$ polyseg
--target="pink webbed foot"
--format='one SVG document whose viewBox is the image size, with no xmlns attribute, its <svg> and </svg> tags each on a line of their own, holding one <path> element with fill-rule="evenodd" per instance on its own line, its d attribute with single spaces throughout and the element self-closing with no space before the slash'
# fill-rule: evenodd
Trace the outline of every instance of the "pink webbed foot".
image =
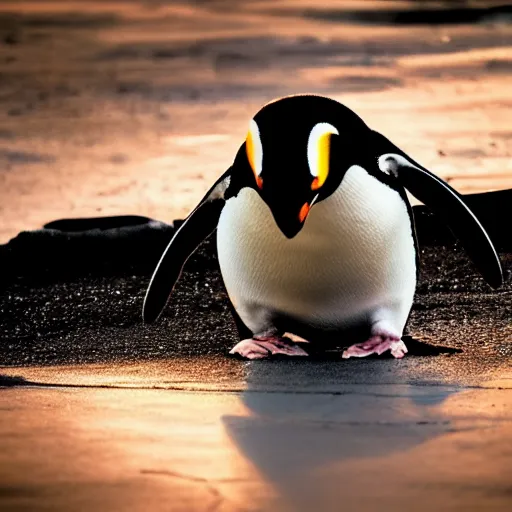
<svg viewBox="0 0 512 512">
<path fill-rule="evenodd" d="M 248 359 L 262 359 L 278 354 L 289 356 L 309 356 L 306 352 L 290 339 L 300 342 L 308 342 L 297 336 L 286 333 L 286 337 L 270 336 L 256 336 L 251 339 L 246 339 L 239 342 L 229 353 L 233 355 L 236 354 Z"/>
<path fill-rule="evenodd" d="M 389 350 L 394 357 L 400 359 L 408 352 L 407 348 L 403 341 L 398 336 L 382 335 L 374 335 L 364 342 L 353 345 L 344 351 L 342 355 L 343 358 L 358 357 L 365 357 L 374 354 L 380 355 Z"/>
</svg>

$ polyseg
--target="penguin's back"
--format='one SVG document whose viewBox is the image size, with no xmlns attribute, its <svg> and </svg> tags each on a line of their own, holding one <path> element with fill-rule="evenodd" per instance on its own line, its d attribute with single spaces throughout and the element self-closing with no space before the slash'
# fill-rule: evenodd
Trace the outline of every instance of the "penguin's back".
<svg viewBox="0 0 512 512">
<path fill-rule="evenodd" d="M 291 316 L 309 324 L 338 328 L 355 323 L 384 304 L 399 304 L 400 323 L 405 324 L 412 301 L 416 282 L 416 257 L 410 217 L 405 203 L 399 193 L 368 174 L 362 167 L 352 166 L 346 173 L 338 189 L 329 197 L 313 206 L 302 230 L 293 239 L 287 239 L 278 228 L 268 207 L 254 189 L 245 188 L 227 202 L 220 217 L 217 233 L 218 253 L 221 270 L 228 293 L 242 319 L 257 307 Z"/>
</svg>

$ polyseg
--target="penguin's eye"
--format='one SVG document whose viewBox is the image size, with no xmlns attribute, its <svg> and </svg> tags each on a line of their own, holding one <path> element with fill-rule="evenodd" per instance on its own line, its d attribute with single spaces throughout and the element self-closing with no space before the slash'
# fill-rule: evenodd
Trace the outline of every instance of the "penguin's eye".
<svg viewBox="0 0 512 512">
<path fill-rule="evenodd" d="M 328 123 L 318 123 L 312 129 L 309 137 L 307 149 L 307 155 L 310 172 L 314 178 L 311 185 L 312 190 L 317 190 L 323 185 L 329 173 L 330 149 L 331 134 L 339 135 L 338 130 L 332 125 Z"/>
<path fill-rule="evenodd" d="M 247 157 L 255 177 L 257 185 L 261 189 L 263 186 L 263 181 L 261 177 L 262 168 L 263 152 L 259 129 L 257 123 L 253 120 L 251 120 L 248 134 L 246 140 L 246 149 Z"/>
</svg>

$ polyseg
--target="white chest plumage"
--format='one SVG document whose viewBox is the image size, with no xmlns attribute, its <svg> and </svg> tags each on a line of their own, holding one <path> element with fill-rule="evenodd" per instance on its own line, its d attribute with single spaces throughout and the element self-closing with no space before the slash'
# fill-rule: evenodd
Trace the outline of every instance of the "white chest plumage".
<svg viewBox="0 0 512 512">
<path fill-rule="evenodd" d="M 411 307 L 416 283 L 415 249 L 407 207 L 398 193 L 371 176 L 360 166 L 352 166 L 347 172 L 339 188 L 327 199 L 313 206 L 302 230 L 292 239 L 287 239 L 278 228 L 268 207 L 254 190 L 245 188 L 234 198 L 228 200 L 219 219 L 217 235 L 219 261 L 226 288 L 237 311 L 246 325 L 255 333 L 264 328 L 271 312 L 281 312 L 314 325 L 324 325 L 341 328 L 365 319 L 371 322 L 375 315 L 382 317 L 396 329 L 402 331 Z"/>
</svg>

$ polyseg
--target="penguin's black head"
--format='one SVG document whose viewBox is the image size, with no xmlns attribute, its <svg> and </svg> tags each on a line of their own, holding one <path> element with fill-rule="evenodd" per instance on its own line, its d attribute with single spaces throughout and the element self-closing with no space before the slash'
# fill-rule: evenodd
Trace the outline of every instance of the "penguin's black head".
<svg viewBox="0 0 512 512">
<path fill-rule="evenodd" d="M 357 146 L 368 129 L 362 120 L 348 108 L 331 99 L 318 96 L 302 95 L 283 98 L 264 106 L 251 121 L 248 135 L 239 155 L 252 170 L 251 186 L 258 192 L 270 209 L 278 226 L 286 237 L 293 238 L 302 228 L 310 210 L 315 203 L 329 196 L 339 185 L 344 174 L 353 162 Z"/>
</svg>

